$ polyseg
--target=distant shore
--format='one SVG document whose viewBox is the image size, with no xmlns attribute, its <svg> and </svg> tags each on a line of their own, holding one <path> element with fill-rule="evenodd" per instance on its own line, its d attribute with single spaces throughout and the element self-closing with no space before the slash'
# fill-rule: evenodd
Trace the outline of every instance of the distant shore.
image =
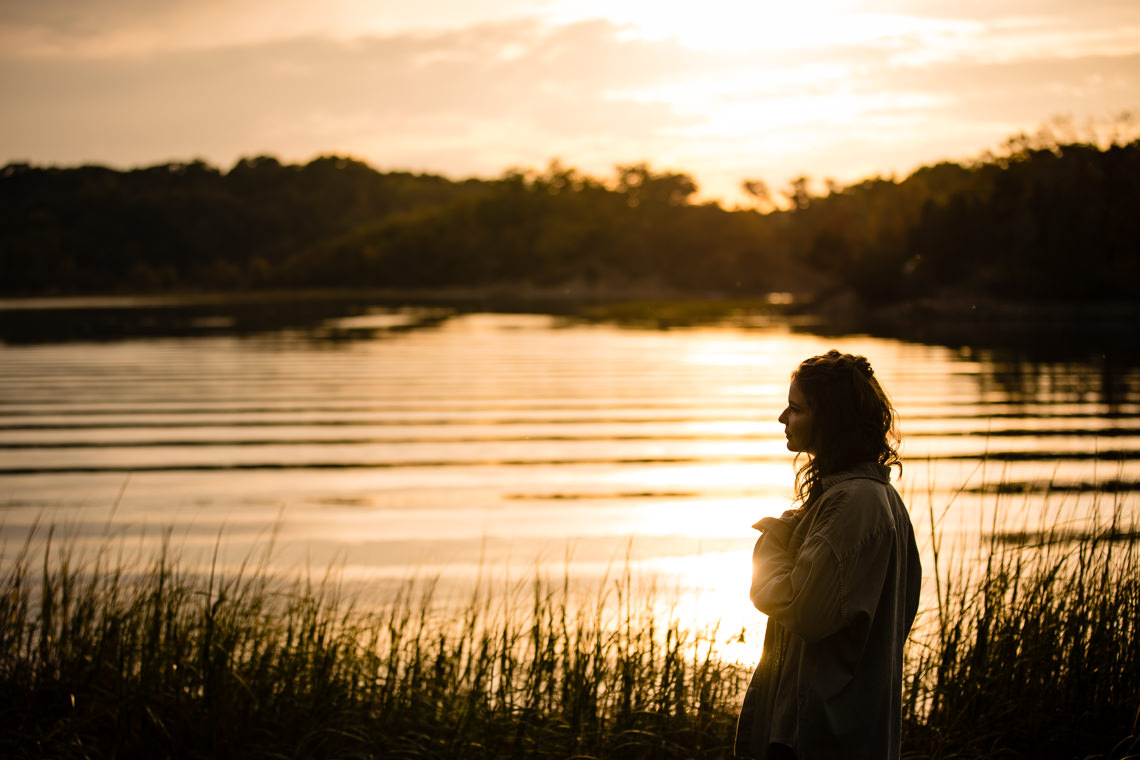
<svg viewBox="0 0 1140 760">
<path fill-rule="evenodd" d="M 27 295 L 0 297 L 0 322 L 23 319 L 22 314 L 77 311 L 95 315 L 118 310 L 269 311 L 298 306 L 303 313 L 324 308 L 423 307 L 459 310 L 546 313 L 569 318 L 659 328 L 670 328 L 710 324 L 763 325 L 777 322 L 797 329 L 835 335 L 867 334 L 941 345 L 999 348 L 1130 351 L 1140 337 L 1140 304 L 1131 302 L 1040 301 L 970 297 L 966 295 L 916 299 L 869 307 L 845 290 L 824 294 L 781 292 L 755 294 L 695 293 L 652 285 L 614 287 L 573 284 L 543 287 L 521 283 L 466 288 L 265 290 L 121 294 Z"/>
</svg>

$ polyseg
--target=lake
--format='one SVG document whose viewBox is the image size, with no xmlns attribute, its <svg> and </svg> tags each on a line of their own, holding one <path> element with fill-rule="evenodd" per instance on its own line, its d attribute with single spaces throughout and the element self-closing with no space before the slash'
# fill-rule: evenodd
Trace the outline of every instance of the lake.
<svg viewBox="0 0 1140 760">
<path fill-rule="evenodd" d="M 905 468 L 897 484 L 911 510 L 929 571 L 934 522 L 945 559 L 969 563 L 989 535 L 1082 530 L 1117 518 L 1134 525 L 1140 469 L 1140 366 L 1116 355 L 1024 356 L 1015 351 L 929 345 L 859 335 L 819 336 L 762 313 L 711 325 L 655 329 L 538 313 L 490 313 L 437 305 L 408 307 L 362 301 L 277 303 L 110 299 L 0 302 L 0 532 L 5 568 L 30 540 L 34 558 L 54 525 L 53 541 L 88 557 L 108 549 L 120 563 L 151 554 L 165 541 L 193 567 L 233 570 L 254 555 L 261 572 L 322 575 L 331 566 L 350 592 L 382 604 L 413 578 L 439 578 L 440 599 L 466 591 L 475 577 L 503 590 L 525 588 L 537 574 L 594 594 L 627 572 L 662 590 L 673 612 L 696 625 L 756 633 L 764 623 L 746 600 L 754 521 L 787 509 L 795 473 L 779 422 L 791 370 L 804 358 L 835 348 L 868 356 L 899 412 Z"/>
</svg>

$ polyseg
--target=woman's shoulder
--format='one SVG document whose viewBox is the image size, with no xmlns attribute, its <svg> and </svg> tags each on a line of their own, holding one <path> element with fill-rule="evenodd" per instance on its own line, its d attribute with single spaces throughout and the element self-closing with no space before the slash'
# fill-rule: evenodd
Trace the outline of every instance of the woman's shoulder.
<svg viewBox="0 0 1140 760">
<path fill-rule="evenodd" d="M 882 493 L 885 489 L 893 490 L 890 484 L 889 468 L 876 462 L 864 462 L 824 477 L 821 484 L 819 501 L 832 500 L 855 493 Z"/>
<path fill-rule="evenodd" d="M 893 524 L 893 509 L 895 500 L 901 501 L 890 482 L 887 468 L 876 463 L 865 463 L 826 478 L 823 490 L 814 506 L 817 513 L 812 530 L 851 536 L 866 536 Z"/>
</svg>

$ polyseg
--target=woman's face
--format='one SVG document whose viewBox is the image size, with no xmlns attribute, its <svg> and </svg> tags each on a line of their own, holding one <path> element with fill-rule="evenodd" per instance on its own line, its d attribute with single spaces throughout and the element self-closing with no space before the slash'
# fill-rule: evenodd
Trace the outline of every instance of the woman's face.
<svg viewBox="0 0 1140 760">
<path fill-rule="evenodd" d="M 787 447 L 790 451 L 811 453 L 812 413 L 806 398 L 799 387 L 797 381 L 793 379 L 789 387 L 788 404 L 777 420 L 784 425 L 787 442 Z"/>
</svg>

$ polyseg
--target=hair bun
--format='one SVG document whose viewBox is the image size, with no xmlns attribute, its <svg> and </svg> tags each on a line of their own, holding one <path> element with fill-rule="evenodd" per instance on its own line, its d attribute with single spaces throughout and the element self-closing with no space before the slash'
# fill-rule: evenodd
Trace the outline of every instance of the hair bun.
<svg viewBox="0 0 1140 760">
<path fill-rule="evenodd" d="M 835 349 L 831 349 L 827 353 L 807 359 L 801 364 L 801 368 L 808 367 L 817 367 L 823 370 L 857 370 L 860 374 L 869 379 L 875 376 L 869 361 L 865 356 L 843 353 Z"/>
<path fill-rule="evenodd" d="M 825 354 L 810 361 L 813 363 L 820 360 L 826 360 L 825 363 L 830 363 L 834 368 L 850 369 L 854 369 L 867 378 L 873 377 L 874 373 L 869 361 L 865 356 L 843 353 L 833 348 Z"/>
</svg>

